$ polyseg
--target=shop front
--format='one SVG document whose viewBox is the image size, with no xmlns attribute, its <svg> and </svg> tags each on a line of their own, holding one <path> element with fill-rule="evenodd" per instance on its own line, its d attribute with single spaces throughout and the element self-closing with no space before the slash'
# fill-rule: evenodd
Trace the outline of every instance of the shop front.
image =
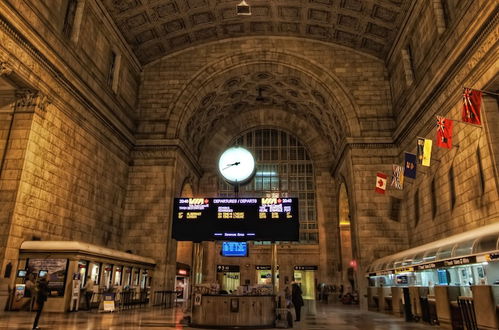
<svg viewBox="0 0 499 330">
<path fill-rule="evenodd" d="M 188 265 L 177 263 L 177 269 L 175 283 L 175 290 L 177 294 L 176 298 L 178 302 L 183 302 L 188 300 L 189 294 L 189 284 L 190 268 Z"/>
<path fill-rule="evenodd" d="M 217 265 L 217 280 L 220 284 L 220 288 L 221 292 L 228 293 L 234 292 L 239 289 L 240 283 L 240 265 Z"/>
<path fill-rule="evenodd" d="M 294 266 L 294 273 L 293 277 L 295 282 L 299 283 L 302 290 L 302 295 L 304 300 L 315 300 L 316 294 L 315 292 L 316 288 L 316 273 L 319 267 L 315 265 L 309 266 L 311 265 L 302 266 Z"/>
<path fill-rule="evenodd" d="M 17 290 L 8 309 L 13 310 L 29 310 L 29 294 L 25 289 L 25 284 L 29 277 L 35 279 L 47 275 L 49 290 L 49 296 L 44 308 L 48 311 L 60 312 L 69 311 L 71 306 L 78 306 L 72 300 L 83 300 L 78 289 L 83 289 L 89 276 L 94 282 L 94 294 L 92 298 L 93 305 L 98 308 L 103 292 L 112 292 L 116 294 L 125 290 L 139 293 L 150 288 L 148 288 L 155 263 L 152 259 L 75 241 L 28 241 L 21 244 L 18 266 L 14 286 Z M 135 271 L 137 275 L 135 284 L 131 283 L 131 275 Z"/>
<path fill-rule="evenodd" d="M 268 285 L 272 285 L 272 269 L 271 265 L 255 265 L 256 276 L 256 280 L 255 283 L 259 284 Z M 279 266 L 277 266 L 277 269 L 275 273 L 275 282 L 277 290 L 279 290 Z"/>
</svg>

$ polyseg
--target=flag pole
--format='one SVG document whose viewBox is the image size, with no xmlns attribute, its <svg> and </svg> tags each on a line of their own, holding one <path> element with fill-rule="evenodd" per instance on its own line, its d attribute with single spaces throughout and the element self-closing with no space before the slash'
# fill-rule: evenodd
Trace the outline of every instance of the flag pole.
<svg viewBox="0 0 499 330">
<path fill-rule="evenodd" d="M 499 93 L 495 93 L 490 91 L 484 90 L 474 88 L 464 87 L 463 85 L 463 88 L 468 89 L 479 91 L 484 93 L 493 95 L 498 96 L 499 96 Z"/>
<path fill-rule="evenodd" d="M 464 124 L 473 126 L 479 128 L 483 128 L 483 126 L 481 125 L 470 123 L 460 120 L 450 119 L 458 123 L 462 123 Z"/>
<path fill-rule="evenodd" d="M 479 128 L 483 128 L 483 126 L 481 125 L 470 123 L 460 120 L 449 118 L 445 118 L 451 120 L 455 122 L 464 124 L 473 126 L 474 127 Z M 438 126 L 437 124 L 436 126 Z"/>
</svg>

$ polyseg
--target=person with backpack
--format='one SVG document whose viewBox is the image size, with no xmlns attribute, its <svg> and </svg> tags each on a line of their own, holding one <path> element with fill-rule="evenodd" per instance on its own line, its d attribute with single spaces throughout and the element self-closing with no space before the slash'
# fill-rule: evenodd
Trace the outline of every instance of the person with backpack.
<svg viewBox="0 0 499 330">
<path fill-rule="evenodd" d="M 38 326 L 39 319 L 42 312 L 45 301 L 46 301 L 49 294 L 49 290 L 47 276 L 46 274 L 39 278 L 37 285 L 37 294 L 36 301 L 38 305 L 38 307 L 32 329 L 40 329 Z"/>
</svg>

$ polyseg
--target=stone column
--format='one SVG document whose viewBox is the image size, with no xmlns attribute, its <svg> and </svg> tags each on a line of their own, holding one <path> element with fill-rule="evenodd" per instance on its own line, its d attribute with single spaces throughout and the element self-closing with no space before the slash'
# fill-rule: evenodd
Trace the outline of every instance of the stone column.
<svg viewBox="0 0 499 330">
<path fill-rule="evenodd" d="M 176 175 L 176 152 L 167 148 L 142 147 L 132 152 L 133 165 L 130 167 L 125 212 L 124 234 L 122 242 L 124 250 L 131 250 L 137 254 L 153 258 L 157 262 L 153 278 L 153 290 L 173 290 L 176 270 L 176 243 L 171 237 L 171 210 L 177 184 Z"/>
<path fill-rule="evenodd" d="M 14 225 L 22 220 L 15 218 L 15 209 L 23 203 L 17 200 L 18 192 L 25 163 L 25 157 L 30 138 L 34 116 L 44 116 L 46 107 L 49 102 L 46 96 L 38 92 L 30 90 L 17 90 L 10 104 L 11 111 L 1 115 L 5 120 L 0 120 L 0 126 L 2 145 L 2 150 L 0 161 L 0 278 L 5 278 L 5 267 L 10 263 L 15 274 L 17 266 L 19 248 L 25 237 L 20 225 Z M 15 275 L 10 274 L 8 282 L 13 282 Z"/>
<path fill-rule="evenodd" d="M 408 248 L 407 238 L 408 234 L 407 224 L 402 221 L 394 221 L 389 218 L 390 210 L 390 198 L 389 191 L 384 195 L 375 193 L 376 172 L 382 172 L 390 176 L 392 164 L 399 164 L 398 151 L 394 144 L 387 143 L 355 143 L 350 145 L 345 157 L 344 164 L 339 173 L 345 178 L 350 206 L 353 256 L 357 263 L 357 271 L 356 278 L 361 308 L 367 310 L 367 301 L 364 297 L 367 293 L 367 282 L 365 276 L 365 270 L 372 261 L 379 258 Z"/>
</svg>

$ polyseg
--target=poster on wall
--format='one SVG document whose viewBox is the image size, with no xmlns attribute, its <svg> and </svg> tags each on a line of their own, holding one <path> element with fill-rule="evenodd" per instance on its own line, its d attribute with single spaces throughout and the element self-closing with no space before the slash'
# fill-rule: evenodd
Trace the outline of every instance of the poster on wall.
<svg viewBox="0 0 499 330">
<path fill-rule="evenodd" d="M 29 259 L 27 265 L 29 275 L 30 274 L 44 274 L 46 271 L 48 283 L 49 288 L 50 296 L 64 296 L 65 284 L 67 272 L 68 263 L 68 259 Z"/>
</svg>

